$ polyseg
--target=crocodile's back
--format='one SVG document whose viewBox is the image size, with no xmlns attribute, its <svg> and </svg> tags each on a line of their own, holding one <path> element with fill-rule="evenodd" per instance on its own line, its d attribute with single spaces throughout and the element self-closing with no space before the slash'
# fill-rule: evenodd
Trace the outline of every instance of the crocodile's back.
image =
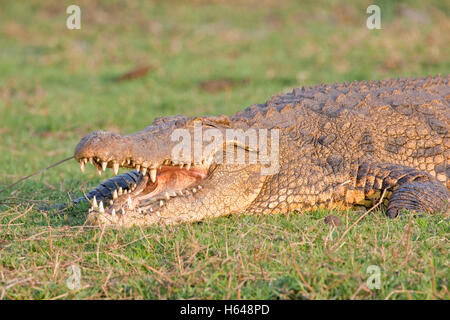
<svg viewBox="0 0 450 320">
<path fill-rule="evenodd" d="M 313 152 L 320 157 L 326 159 L 335 154 L 344 155 L 344 161 L 348 163 L 361 158 L 406 165 L 428 172 L 450 188 L 450 133 L 450 96 L 449 75 L 424 78 L 356 82 L 330 85 L 323 85 L 294 89 L 291 93 L 274 96 L 266 104 L 254 105 L 236 114 L 233 118 L 238 119 L 253 127 L 279 127 L 289 132 L 293 139 L 304 145 L 305 152 Z"/>
</svg>

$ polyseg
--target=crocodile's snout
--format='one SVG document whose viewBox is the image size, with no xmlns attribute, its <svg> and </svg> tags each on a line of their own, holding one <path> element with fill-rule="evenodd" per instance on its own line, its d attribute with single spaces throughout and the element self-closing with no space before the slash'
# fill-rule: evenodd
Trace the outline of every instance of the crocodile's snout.
<svg viewBox="0 0 450 320">
<path fill-rule="evenodd" d="M 105 131 L 96 131 L 81 139 L 81 140 L 76 147 L 74 156 L 77 161 L 84 159 L 98 158 L 107 161 L 114 159 L 120 159 L 125 157 L 129 150 L 130 145 L 127 138 L 117 134 Z"/>
</svg>

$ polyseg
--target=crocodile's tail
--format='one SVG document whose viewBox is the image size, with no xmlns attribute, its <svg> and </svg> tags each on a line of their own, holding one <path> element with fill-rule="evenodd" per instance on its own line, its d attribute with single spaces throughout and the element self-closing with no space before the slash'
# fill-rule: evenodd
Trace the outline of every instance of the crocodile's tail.
<svg viewBox="0 0 450 320">
<path fill-rule="evenodd" d="M 105 201 L 113 198 L 112 194 L 116 190 L 117 192 L 120 188 L 124 191 L 131 190 L 132 186 L 139 184 L 143 176 L 139 171 L 133 170 L 106 180 L 101 183 L 95 188 L 85 195 L 74 200 L 68 203 L 61 203 L 53 205 L 39 208 L 42 210 L 48 210 L 55 209 L 60 210 L 87 202 L 91 200 L 95 197 L 97 201 Z"/>
</svg>

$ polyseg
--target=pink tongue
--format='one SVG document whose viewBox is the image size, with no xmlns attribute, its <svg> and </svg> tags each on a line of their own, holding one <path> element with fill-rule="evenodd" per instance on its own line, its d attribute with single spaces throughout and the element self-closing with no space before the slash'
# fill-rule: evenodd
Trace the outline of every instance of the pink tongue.
<svg viewBox="0 0 450 320">
<path fill-rule="evenodd" d="M 191 185 L 194 184 L 203 179 L 207 177 L 206 173 L 201 172 L 193 170 L 187 170 L 174 167 L 163 167 L 158 174 L 156 183 L 156 187 L 150 192 L 145 194 L 145 189 L 138 197 L 139 201 L 140 200 L 151 198 L 159 195 L 163 196 L 165 192 L 169 192 L 169 193 L 185 189 Z"/>
</svg>

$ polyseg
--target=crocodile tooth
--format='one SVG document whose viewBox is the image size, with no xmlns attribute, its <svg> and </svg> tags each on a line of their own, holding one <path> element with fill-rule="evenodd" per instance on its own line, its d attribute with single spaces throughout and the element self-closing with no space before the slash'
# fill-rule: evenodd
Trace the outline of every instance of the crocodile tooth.
<svg viewBox="0 0 450 320">
<path fill-rule="evenodd" d="M 185 164 L 181 162 L 179 165 L 180 169 L 182 169 L 184 165 Z"/>
<path fill-rule="evenodd" d="M 192 189 L 193 193 L 196 193 L 198 191 L 196 190 L 198 189 L 194 188 Z"/>
<path fill-rule="evenodd" d="M 105 171 L 107 166 L 107 162 L 103 161 L 101 165 L 102 165 L 102 170 Z"/>
<path fill-rule="evenodd" d="M 151 169 L 150 172 L 150 177 L 152 182 L 155 183 L 156 181 L 157 170 L 155 169 Z"/>
<path fill-rule="evenodd" d="M 176 192 L 172 191 L 174 192 L 171 192 L 170 196 L 175 197 L 177 196 Z"/>
<path fill-rule="evenodd" d="M 183 196 L 184 194 L 182 190 L 180 190 L 178 191 L 179 195 Z"/>
<path fill-rule="evenodd" d="M 171 199 L 170 198 L 170 196 L 168 192 L 165 192 L 165 195 L 164 195 L 167 200 Z"/>
<path fill-rule="evenodd" d="M 119 196 L 123 194 L 123 190 L 121 186 L 120 188 L 119 186 L 118 193 Z"/>
<path fill-rule="evenodd" d="M 162 200 L 161 199 L 159 203 L 160 207 L 164 206 L 164 201 Z"/>
<path fill-rule="evenodd" d="M 103 201 L 100 201 L 99 206 L 99 211 L 100 213 L 104 213 L 105 212 L 103 204 Z"/>
<path fill-rule="evenodd" d="M 189 170 L 190 170 L 191 166 L 191 163 L 189 163 L 186 165 L 186 169 Z"/>
<path fill-rule="evenodd" d="M 109 203 L 111 205 L 113 205 L 114 201 L 113 203 L 113 200 L 110 200 Z"/>
<path fill-rule="evenodd" d="M 113 164 L 113 170 L 115 175 L 117 175 L 119 170 L 119 164 L 115 162 Z"/>
<path fill-rule="evenodd" d="M 115 209 L 112 209 L 111 213 L 114 218 L 116 216 L 116 212 Z"/>
<path fill-rule="evenodd" d="M 203 187 L 200 185 L 198 185 L 198 189 L 201 190 Z"/>
<path fill-rule="evenodd" d="M 147 167 L 143 167 L 141 171 L 141 173 L 145 176 L 147 172 Z"/>
<path fill-rule="evenodd" d="M 142 213 L 142 209 L 140 208 L 137 209 L 137 210 L 140 215 Z"/>
<path fill-rule="evenodd" d="M 132 201 L 130 195 L 127 200 L 127 202 L 129 209 L 133 209 L 133 206 Z"/>
<path fill-rule="evenodd" d="M 85 171 L 85 164 L 83 160 L 81 160 L 79 164 L 80 164 L 80 168 L 83 174 Z"/>
<path fill-rule="evenodd" d="M 100 177 L 102 174 L 102 173 L 101 169 L 97 169 L 97 172 Z"/>
<path fill-rule="evenodd" d="M 116 189 L 114 190 L 112 196 L 113 194 L 113 199 L 117 199 L 118 197 L 118 193 Z"/>
<path fill-rule="evenodd" d="M 135 167 L 136 171 L 140 172 L 138 171 L 140 171 L 140 167 L 142 167 L 138 164 L 136 164 Z"/>
<path fill-rule="evenodd" d="M 93 208 L 97 208 L 98 206 L 97 199 L 96 201 L 96 196 L 94 196 L 92 200 L 92 204 Z"/>
</svg>

